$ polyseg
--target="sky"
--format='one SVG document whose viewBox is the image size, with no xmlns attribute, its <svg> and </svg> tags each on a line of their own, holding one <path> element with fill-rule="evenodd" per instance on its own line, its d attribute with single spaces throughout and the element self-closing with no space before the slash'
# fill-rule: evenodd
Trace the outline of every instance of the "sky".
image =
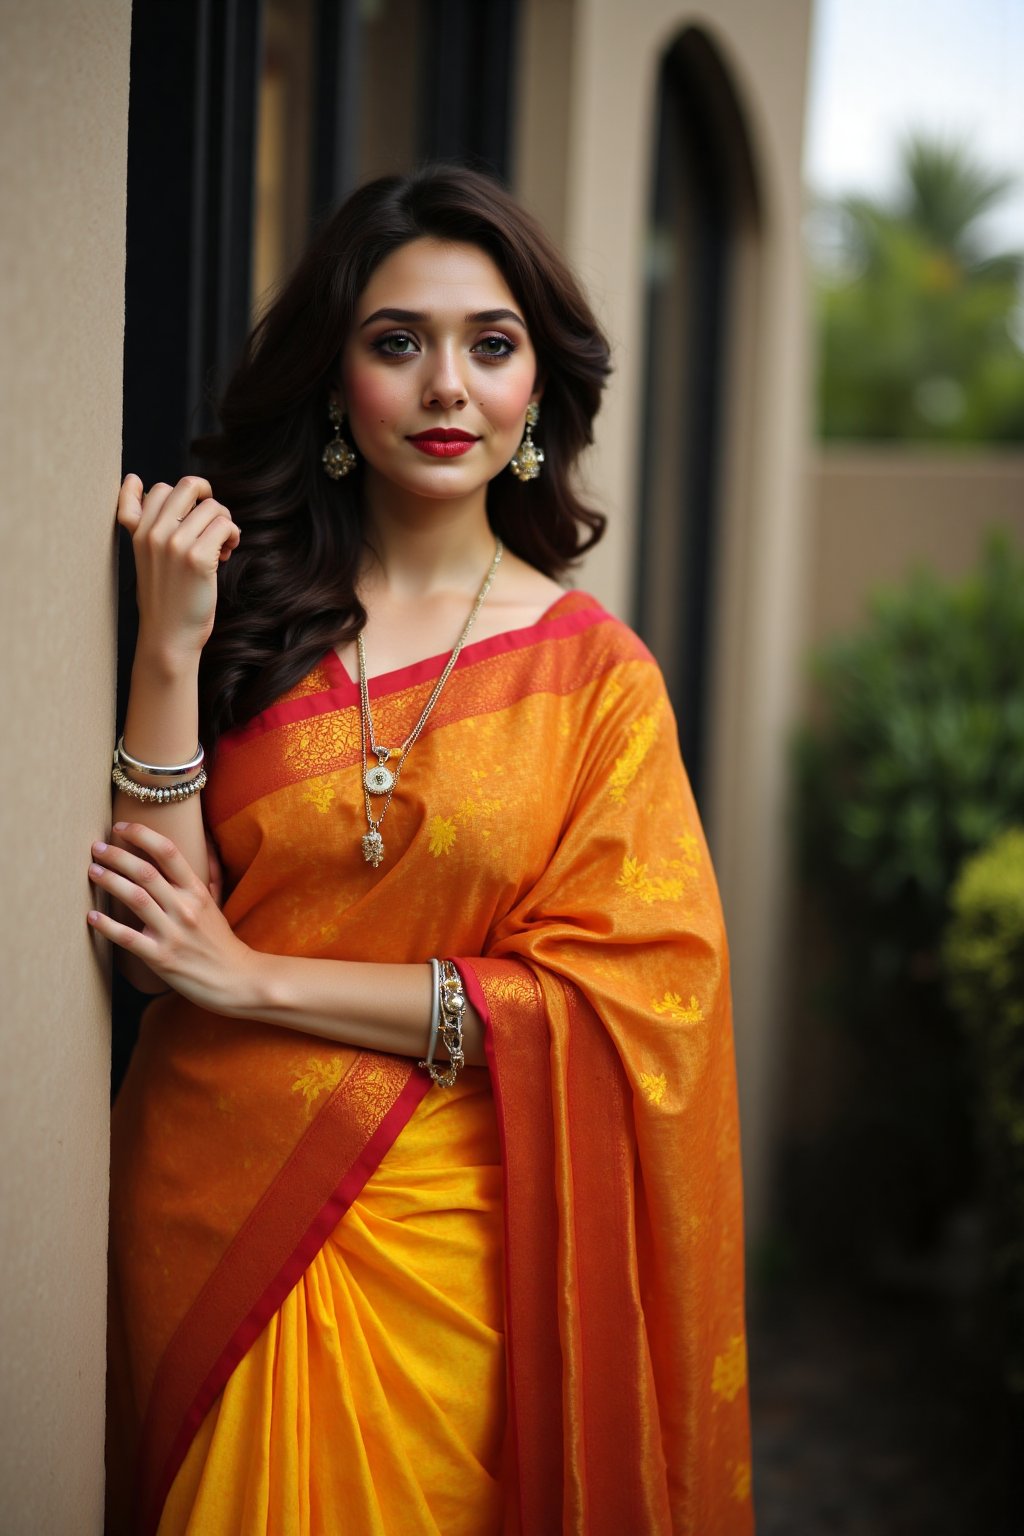
<svg viewBox="0 0 1024 1536">
<path fill-rule="evenodd" d="M 898 145 L 907 131 L 921 130 L 964 141 L 987 167 L 1016 173 L 1021 181 L 1001 211 L 987 221 L 991 238 L 1001 246 L 1024 250 L 1024 0 L 815 0 L 804 173 L 811 190 L 829 195 L 855 191 L 883 195 L 895 185 Z"/>
</svg>

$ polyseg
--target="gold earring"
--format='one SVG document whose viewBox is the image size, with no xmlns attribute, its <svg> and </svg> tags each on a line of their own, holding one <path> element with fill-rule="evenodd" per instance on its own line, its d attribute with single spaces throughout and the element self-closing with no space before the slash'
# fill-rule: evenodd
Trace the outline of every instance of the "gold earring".
<svg viewBox="0 0 1024 1536">
<path fill-rule="evenodd" d="M 328 406 L 328 415 L 335 434 L 325 448 L 322 457 L 322 463 L 326 474 L 333 479 L 337 480 L 349 474 L 357 462 L 356 454 L 341 435 L 341 428 L 344 418 L 340 406 L 332 400 Z"/>
<path fill-rule="evenodd" d="M 539 405 L 532 401 L 527 408 L 525 433 L 517 451 L 511 460 L 509 466 L 513 474 L 523 483 L 538 478 L 545 457 L 543 449 L 534 443 L 532 433 L 539 420 Z"/>
</svg>

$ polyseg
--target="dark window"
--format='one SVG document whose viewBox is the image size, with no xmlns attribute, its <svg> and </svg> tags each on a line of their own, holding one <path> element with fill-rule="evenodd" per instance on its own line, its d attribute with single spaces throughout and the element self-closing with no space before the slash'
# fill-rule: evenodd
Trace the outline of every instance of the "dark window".
<svg viewBox="0 0 1024 1536">
<path fill-rule="evenodd" d="M 661 664 L 679 723 L 681 745 L 698 801 L 702 790 L 710 655 L 710 617 L 719 508 L 732 255 L 742 222 L 753 205 L 753 178 L 745 133 L 731 86 L 715 51 L 700 31 L 688 29 L 664 55 L 659 76 L 651 211 L 647 237 L 645 371 L 641 442 L 640 543 L 635 611 L 639 628 Z"/>
</svg>

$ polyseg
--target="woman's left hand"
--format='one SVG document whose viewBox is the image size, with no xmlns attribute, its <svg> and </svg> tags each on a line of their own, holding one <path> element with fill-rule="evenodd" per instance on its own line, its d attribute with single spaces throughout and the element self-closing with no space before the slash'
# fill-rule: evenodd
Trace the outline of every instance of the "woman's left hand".
<svg viewBox="0 0 1024 1536">
<path fill-rule="evenodd" d="M 211 1011 L 229 1014 L 239 1012 L 246 989 L 246 979 L 256 963 L 256 954 L 235 935 L 210 891 L 172 841 L 140 823 L 117 823 L 114 830 L 138 852 L 95 842 L 89 876 L 92 883 L 123 904 L 142 924 L 141 930 L 127 926 L 99 911 L 89 911 L 89 923 L 104 937 L 140 959 L 184 997 Z"/>
</svg>

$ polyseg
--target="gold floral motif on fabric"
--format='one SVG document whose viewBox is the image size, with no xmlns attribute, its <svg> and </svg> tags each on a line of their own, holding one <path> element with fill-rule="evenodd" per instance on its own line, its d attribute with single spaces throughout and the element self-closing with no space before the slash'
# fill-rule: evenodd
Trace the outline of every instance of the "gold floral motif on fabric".
<svg viewBox="0 0 1024 1536">
<path fill-rule="evenodd" d="M 724 1351 L 715 1357 L 711 1384 L 713 1395 L 721 1400 L 732 1403 L 747 1384 L 747 1360 L 745 1342 L 742 1334 L 738 1333 L 731 1336 Z"/>
<path fill-rule="evenodd" d="M 616 759 L 609 781 L 609 795 L 616 804 L 624 803 L 628 789 L 633 783 L 658 735 L 658 712 L 653 711 L 642 716 L 629 727 L 628 743 L 624 752 Z"/>
<path fill-rule="evenodd" d="M 600 693 L 595 710 L 595 718 L 600 722 L 623 694 L 624 690 L 618 679 L 613 676 L 607 679 Z"/>
<path fill-rule="evenodd" d="M 311 1115 L 314 1105 L 323 1094 L 334 1090 L 344 1074 L 347 1063 L 339 1056 L 326 1061 L 318 1058 L 311 1058 L 292 1083 L 292 1092 L 302 1094 L 306 1102 L 306 1110 L 307 1116 Z"/>
<path fill-rule="evenodd" d="M 435 814 L 426 824 L 429 851 L 436 858 L 449 854 L 456 844 L 459 829 L 472 825 L 477 836 L 486 842 L 492 835 L 492 823 L 502 808 L 502 800 L 483 791 L 488 778 L 498 776 L 505 771 L 500 764 L 489 772 L 474 768 L 469 775 L 472 792 L 463 796 L 456 809 L 446 816 Z"/>
<path fill-rule="evenodd" d="M 674 845 L 680 849 L 680 856 L 679 864 L 686 867 L 695 873 L 700 867 L 703 857 L 699 841 L 691 832 L 686 832 L 672 840 Z"/>
<path fill-rule="evenodd" d="M 664 877 L 650 874 L 648 865 L 635 856 L 626 855 L 623 859 L 621 870 L 616 879 L 616 884 L 638 899 L 645 905 L 650 905 L 657 901 L 680 900 L 683 896 L 685 887 L 683 879 L 676 877 Z"/>
<path fill-rule="evenodd" d="M 664 1097 L 667 1086 L 667 1079 L 664 1073 L 653 1074 L 641 1072 L 639 1076 L 639 1083 L 649 1102 L 656 1106 L 660 1105 Z"/>
<path fill-rule="evenodd" d="M 675 1022 L 689 1024 L 701 1023 L 704 1018 L 704 1012 L 696 996 L 691 994 L 689 1004 L 684 1004 L 682 997 L 679 993 L 667 991 L 661 999 L 652 999 L 652 1008 L 656 1014 L 669 1017 Z"/>
<path fill-rule="evenodd" d="M 336 791 L 335 785 L 326 778 L 320 778 L 312 782 L 308 787 L 302 797 L 304 802 L 313 806 L 320 814 L 324 815 L 330 812 L 334 802 Z"/>
<path fill-rule="evenodd" d="M 732 1462 L 729 1469 L 731 1478 L 730 1490 L 731 1496 L 737 1503 L 743 1503 L 749 1500 L 751 1496 L 752 1478 L 751 1464 L 747 1461 Z"/>
<path fill-rule="evenodd" d="M 453 819 L 436 815 L 427 823 L 428 843 L 429 851 L 436 858 L 449 853 L 455 844 L 457 833 L 455 824 Z"/>
</svg>

